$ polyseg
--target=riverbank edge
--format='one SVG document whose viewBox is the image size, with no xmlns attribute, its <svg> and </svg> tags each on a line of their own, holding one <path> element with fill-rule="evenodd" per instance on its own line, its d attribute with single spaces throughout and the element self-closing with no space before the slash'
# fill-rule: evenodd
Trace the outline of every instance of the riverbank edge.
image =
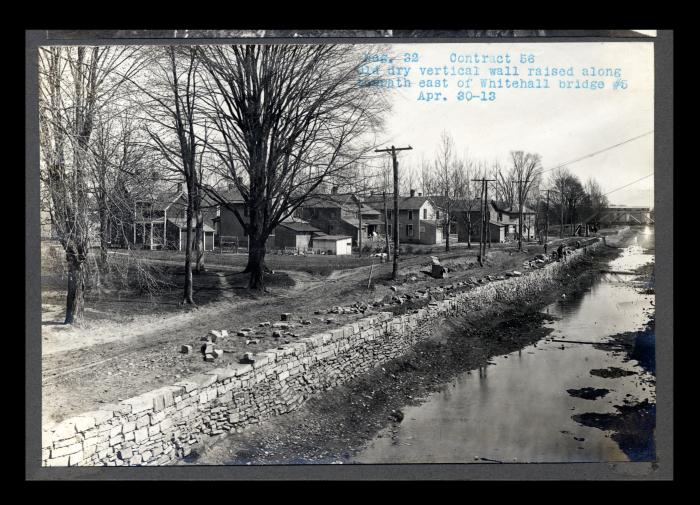
<svg viewBox="0 0 700 505">
<path fill-rule="evenodd" d="M 56 424 L 44 426 L 42 436 L 42 461 L 44 466 L 81 466 L 166 465 L 188 455 L 208 437 L 243 428 L 274 416 L 297 410 L 312 394 L 340 385 L 405 353 L 417 343 L 429 337 L 437 319 L 482 311 L 486 314 L 491 302 L 525 303 L 537 294 L 552 287 L 587 255 L 603 244 L 598 241 L 572 253 L 565 262 L 551 263 L 522 275 L 492 282 L 457 293 L 447 294 L 444 300 L 430 302 L 428 306 L 399 316 L 383 312 L 331 331 L 310 336 L 283 348 L 260 353 L 253 364 L 238 364 L 189 377 L 175 384 L 146 393 L 100 410 L 81 414 Z"/>
</svg>

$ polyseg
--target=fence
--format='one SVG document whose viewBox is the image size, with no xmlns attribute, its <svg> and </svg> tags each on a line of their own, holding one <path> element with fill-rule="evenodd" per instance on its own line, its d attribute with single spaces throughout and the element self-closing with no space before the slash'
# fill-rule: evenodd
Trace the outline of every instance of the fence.
<svg viewBox="0 0 700 505">
<path fill-rule="evenodd" d="M 224 235 L 218 237 L 219 247 L 219 253 L 231 252 L 238 253 L 240 249 L 245 251 L 243 252 L 247 252 L 249 247 L 249 237 L 245 237 L 244 246 L 238 236 L 222 236 Z"/>
</svg>

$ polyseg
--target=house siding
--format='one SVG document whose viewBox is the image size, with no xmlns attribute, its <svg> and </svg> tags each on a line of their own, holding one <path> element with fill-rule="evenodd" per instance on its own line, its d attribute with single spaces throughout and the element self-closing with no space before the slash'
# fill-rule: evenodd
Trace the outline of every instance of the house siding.
<svg viewBox="0 0 700 505">
<path fill-rule="evenodd" d="M 215 227 L 218 247 L 221 236 L 230 237 L 237 237 L 239 246 L 243 247 L 247 247 L 248 241 L 247 235 L 242 225 L 232 210 L 222 206 L 220 210 L 217 227 Z M 236 203 L 235 206 L 241 216 L 246 223 L 250 221 L 244 213 L 245 206 L 243 203 Z M 275 244 L 275 230 L 266 240 L 266 248 L 269 249 L 273 248 Z"/>
<path fill-rule="evenodd" d="M 275 231 L 275 239 L 274 244 L 277 249 L 290 248 L 295 248 L 299 250 L 305 250 L 310 248 L 311 236 L 312 238 L 311 232 L 299 232 L 283 226 L 278 226 Z"/>
<path fill-rule="evenodd" d="M 343 218 L 348 218 L 357 219 L 357 213 L 344 210 L 339 207 L 330 208 L 312 207 L 306 207 L 302 209 L 301 218 L 308 222 L 313 226 L 330 235 L 347 235 L 351 237 L 353 246 L 358 246 L 359 231 L 357 227 L 343 220 Z M 366 236 L 367 226 L 363 223 L 362 228 Z"/>
<path fill-rule="evenodd" d="M 399 209 L 399 243 L 407 243 L 438 244 L 443 242 L 443 235 L 441 226 L 437 221 L 436 209 L 427 199 L 419 208 L 413 209 Z M 387 215 L 390 227 L 393 234 L 393 201 L 387 209 Z M 407 225 L 412 225 L 413 229 L 412 236 L 408 234 Z M 381 212 L 379 219 L 384 220 L 383 212 Z M 422 218 L 425 215 L 427 219 Z"/>
</svg>

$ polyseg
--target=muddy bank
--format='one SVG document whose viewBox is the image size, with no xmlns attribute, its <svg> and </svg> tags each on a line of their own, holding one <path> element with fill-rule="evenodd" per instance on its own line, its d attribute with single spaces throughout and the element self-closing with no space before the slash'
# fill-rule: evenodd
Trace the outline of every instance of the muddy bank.
<svg viewBox="0 0 700 505">
<path fill-rule="evenodd" d="M 568 389 L 567 392 L 570 396 L 586 399 L 593 400 L 606 396 L 611 390 L 604 388 L 597 388 L 585 387 L 578 389 Z"/>
<path fill-rule="evenodd" d="M 656 421 L 656 405 L 646 400 L 634 405 L 615 406 L 619 413 L 587 413 L 571 416 L 574 420 L 584 425 L 614 432 L 611 438 L 617 442 L 624 453 L 633 461 L 652 461 L 656 459 L 654 436 Z"/>
<path fill-rule="evenodd" d="M 560 284 L 560 288 L 534 297 L 515 311 L 497 303 L 491 309 L 460 319 L 445 319 L 435 330 L 430 339 L 414 347 L 409 353 L 330 391 L 312 397 L 298 410 L 216 440 L 212 439 L 198 454 L 191 454 L 184 463 L 207 464 L 255 464 L 338 463 L 351 461 L 354 453 L 386 426 L 400 426 L 402 407 L 419 404 L 430 393 L 443 389 L 448 382 L 460 374 L 488 366 L 492 357 L 510 353 L 537 342 L 550 332 L 541 325 L 549 317 L 537 311 L 565 294 L 588 288 L 598 274 L 595 265 L 616 255 L 612 250 L 587 260 L 571 272 Z"/>
<path fill-rule="evenodd" d="M 605 369 L 592 369 L 590 372 L 591 375 L 600 377 L 605 378 L 617 378 L 626 376 L 635 375 L 635 372 L 630 371 L 626 370 L 616 367 L 609 367 Z"/>
<path fill-rule="evenodd" d="M 626 361 L 633 360 L 638 361 L 641 367 L 645 370 L 655 375 L 656 366 L 655 353 L 655 317 L 652 317 L 647 323 L 646 327 L 640 331 L 623 332 L 610 337 L 610 341 L 604 343 L 596 344 L 596 347 L 602 350 L 621 352 L 626 355 Z"/>
<path fill-rule="evenodd" d="M 636 402 L 634 398 L 625 399 L 625 405 L 615 405 L 616 413 L 600 413 L 590 412 L 571 416 L 575 421 L 583 425 L 613 432 L 611 438 L 617 442 L 624 453 L 633 461 L 652 461 L 656 459 L 654 436 L 656 424 L 656 404 L 647 400 Z M 640 379 L 646 386 L 642 390 L 655 388 L 655 318 L 651 317 L 643 331 L 625 332 L 611 336 L 610 342 L 596 345 L 600 349 L 623 353 L 625 357 L 623 361 L 636 360 L 644 370 L 651 373 L 653 377 L 646 379 Z M 591 370 L 590 374 L 608 378 L 618 377 L 631 374 L 617 368 Z"/>
</svg>

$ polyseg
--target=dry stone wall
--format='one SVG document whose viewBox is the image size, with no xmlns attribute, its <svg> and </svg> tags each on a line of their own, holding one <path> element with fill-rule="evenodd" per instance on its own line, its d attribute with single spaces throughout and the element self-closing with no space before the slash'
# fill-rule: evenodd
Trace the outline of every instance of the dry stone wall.
<svg viewBox="0 0 700 505">
<path fill-rule="evenodd" d="M 309 395 L 333 387 L 405 353 L 415 344 L 428 336 L 436 319 L 482 309 L 494 301 L 519 302 L 549 287 L 587 252 L 579 248 L 564 262 L 552 263 L 523 275 L 478 286 L 470 290 L 452 294 L 410 314 L 395 316 L 388 312 L 379 313 L 342 327 L 301 339 L 297 342 L 258 354 L 253 364 L 238 364 L 195 375 L 169 386 L 157 389 L 103 408 L 42 427 L 42 460 L 44 466 L 139 465 L 167 465 L 189 454 L 205 437 L 243 428 L 271 417 L 297 409 Z M 587 247 L 589 251 L 601 245 L 597 242 Z"/>
</svg>

